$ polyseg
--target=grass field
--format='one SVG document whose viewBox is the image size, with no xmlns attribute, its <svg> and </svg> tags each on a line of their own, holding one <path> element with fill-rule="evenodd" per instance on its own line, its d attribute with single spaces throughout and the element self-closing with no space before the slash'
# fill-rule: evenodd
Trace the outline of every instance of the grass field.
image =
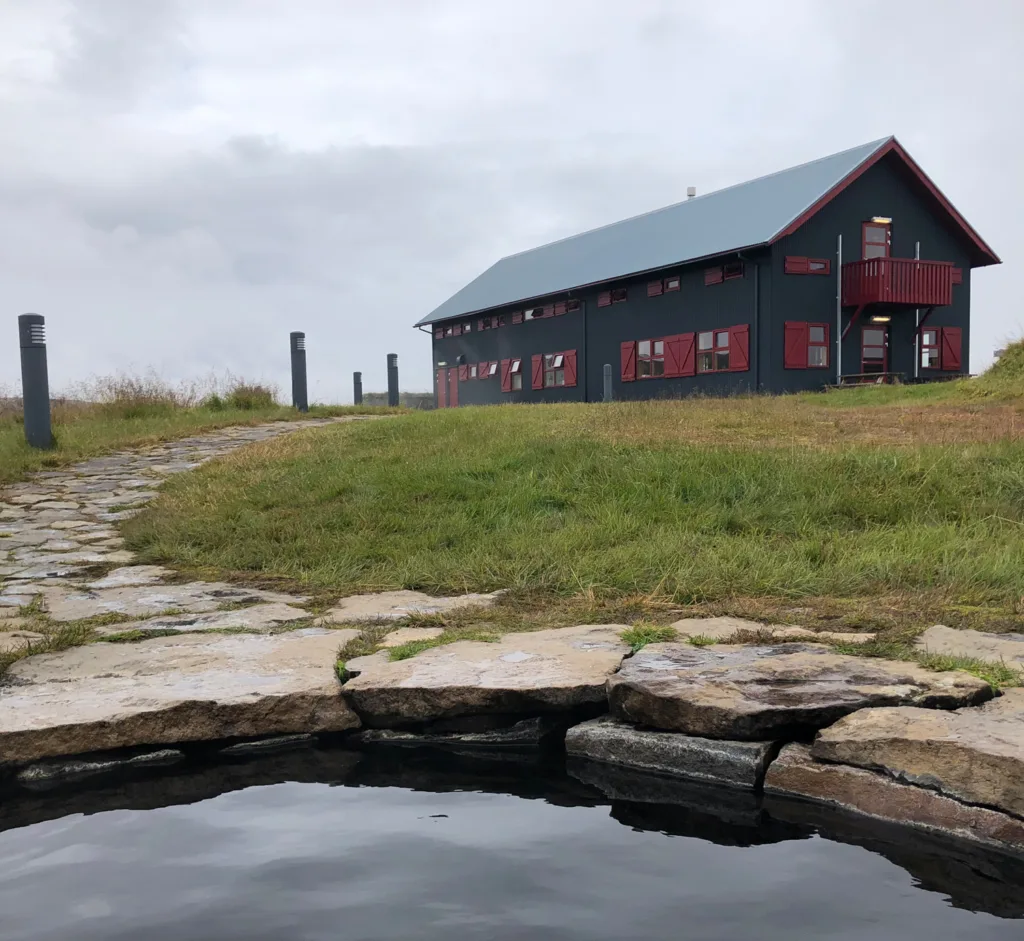
<svg viewBox="0 0 1024 941">
<path fill-rule="evenodd" d="M 56 445 L 51 451 L 31 449 L 25 442 L 19 402 L 0 406 L 0 486 L 20 479 L 31 471 L 50 469 L 122 448 L 144 446 L 226 426 L 302 418 L 294 409 L 277 405 L 273 389 L 260 384 L 231 379 L 221 390 L 214 386 L 198 389 L 194 386 L 171 386 L 156 378 L 119 376 L 95 380 L 77 391 L 77 398 L 55 398 L 52 404 L 52 424 Z M 312 407 L 308 417 L 357 413 L 361 411 L 377 413 L 389 410 L 345 407 Z"/>
<path fill-rule="evenodd" d="M 931 387 L 862 389 L 815 395 L 532 407 L 474 408 L 402 416 L 386 422 L 318 430 L 246 449 L 171 482 L 154 506 L 125 526 L 129 544 L 146 559 L 233 577 L 286 581 L 333 594 L 407 586 L 438 594 L 511 588 L 508 604 L 490 619 L 545 623 L 577 618 L 646 617 L 683 610 L 752 615 L 797 623 L 907 631 L 937 622 L 1004 630 L 1024 627 L 1024 401 L 1006 364 L 983 378 Z"/>
</svg>

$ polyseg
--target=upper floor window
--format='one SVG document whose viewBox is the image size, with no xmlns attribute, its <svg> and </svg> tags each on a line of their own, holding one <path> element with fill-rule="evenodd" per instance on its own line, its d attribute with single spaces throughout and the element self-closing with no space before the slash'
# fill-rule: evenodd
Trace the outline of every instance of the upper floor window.
<svg viewBox="0 0 1024 941">
<path fill-rule="evenodd" d="M 785 256 L 784 270 L 785 274 L 829 275 L 831 270 L 830 259 L 812 258 L 804 256 Z"/>
<path fill-rule="evenodd" d="M 705 269 L 704 278 L 705 285 L 711 285 L 721 283 L 725 280 L 743 278 L 744 274 L 744 265 L 742 261 L 736 261 Z"/>
<path fill-rule="evenodd" d="M 608 306 L 615 303 L 625 302 L 627 299 L 627 289 L 623 288 L 618 288 L 599 293 L 597 304 L 598 307 Z"/>
<path fill-rule="evenodd" d="M 891 238 L 891 223 L 871 221 L 862 224 L 862 259 L 867 259 L 890 256 Z"/>
</svg>

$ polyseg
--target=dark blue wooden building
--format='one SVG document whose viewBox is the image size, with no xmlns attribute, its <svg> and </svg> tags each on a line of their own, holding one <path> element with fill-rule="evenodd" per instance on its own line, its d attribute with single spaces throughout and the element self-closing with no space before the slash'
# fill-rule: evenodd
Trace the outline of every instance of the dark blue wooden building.
<svg viewBox="0 0 1024 941">
<path fill-rule="evenodd" d="M 431 332 L 437 406 L 602 399 L 603 365 L 613 364 L 613 397 L 624 399 L 761 391 L 777 393 L 821 388 L 839 382 L 924 381 L 966 373 L 970 341 L 971 270 L 1000 260 L 894 138 L 888 138 L 504 258 L 415 325 Z"/>
</svg>

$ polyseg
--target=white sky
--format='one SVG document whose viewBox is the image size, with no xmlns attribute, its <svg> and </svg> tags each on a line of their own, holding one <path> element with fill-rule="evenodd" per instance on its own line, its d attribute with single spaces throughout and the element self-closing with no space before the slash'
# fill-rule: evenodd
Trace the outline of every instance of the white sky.
<svg viewBox="0 0 1024 941">
<path fill-rule="evenodd" d="M 349 401 L 352 370 L 362 369 L 367 390 L 385 388 L 385 353 L 398 352 L 403 389 L 430 388 L 430 340 L 410 325 L 502 255 L 679 200 L 689 184 L 704 192 L 894 133 L 1005 262 L 977 272 L 973 284 L 972 370 L 985 368 L 995 347 L 1024 332 L 1020 289 L 1024 195 L 1024 3 L 1016 0 L 863 0 L 848 4 L 806 0 L 485 0 L 0 0 L 0 331 L 0 386 L 20 388 L 15 316 L 31 310 L 47 317 L 51 382 L 55 390 L 97 374 L 153 369 L 171 380 L 227 371 L 288 386 L 288 332 L 306 330 L 312 400 Z"/>
</svg>

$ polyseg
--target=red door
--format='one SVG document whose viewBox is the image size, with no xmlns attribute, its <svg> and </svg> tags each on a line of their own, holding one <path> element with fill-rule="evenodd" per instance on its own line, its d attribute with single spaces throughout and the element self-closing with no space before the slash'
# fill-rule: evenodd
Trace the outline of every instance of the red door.
<svg viewBox="0 0 1024 941">
<path fill-rule="evenodd" d="M 457 407 L 459 403 L 458 398 L 458 368 L 452 368 L 448 370 L 448 385 L 449 389 L 448 400 L 448 407 Z"/>
<path fill-rule="evenodd" d="M 436 379 L 437 383 L 437 408 L 443 408 L 447 407 L 447 403 L 446 370 L 442 368 L 438 370 Z"/>
<path fill-rule="evenodd" d="M 873 258 L 888 258 L 891 254 L 891 223 L 873 222 L 867 222 L 862 224 L 862 256 L 865 260 Z"/>
</svg>

